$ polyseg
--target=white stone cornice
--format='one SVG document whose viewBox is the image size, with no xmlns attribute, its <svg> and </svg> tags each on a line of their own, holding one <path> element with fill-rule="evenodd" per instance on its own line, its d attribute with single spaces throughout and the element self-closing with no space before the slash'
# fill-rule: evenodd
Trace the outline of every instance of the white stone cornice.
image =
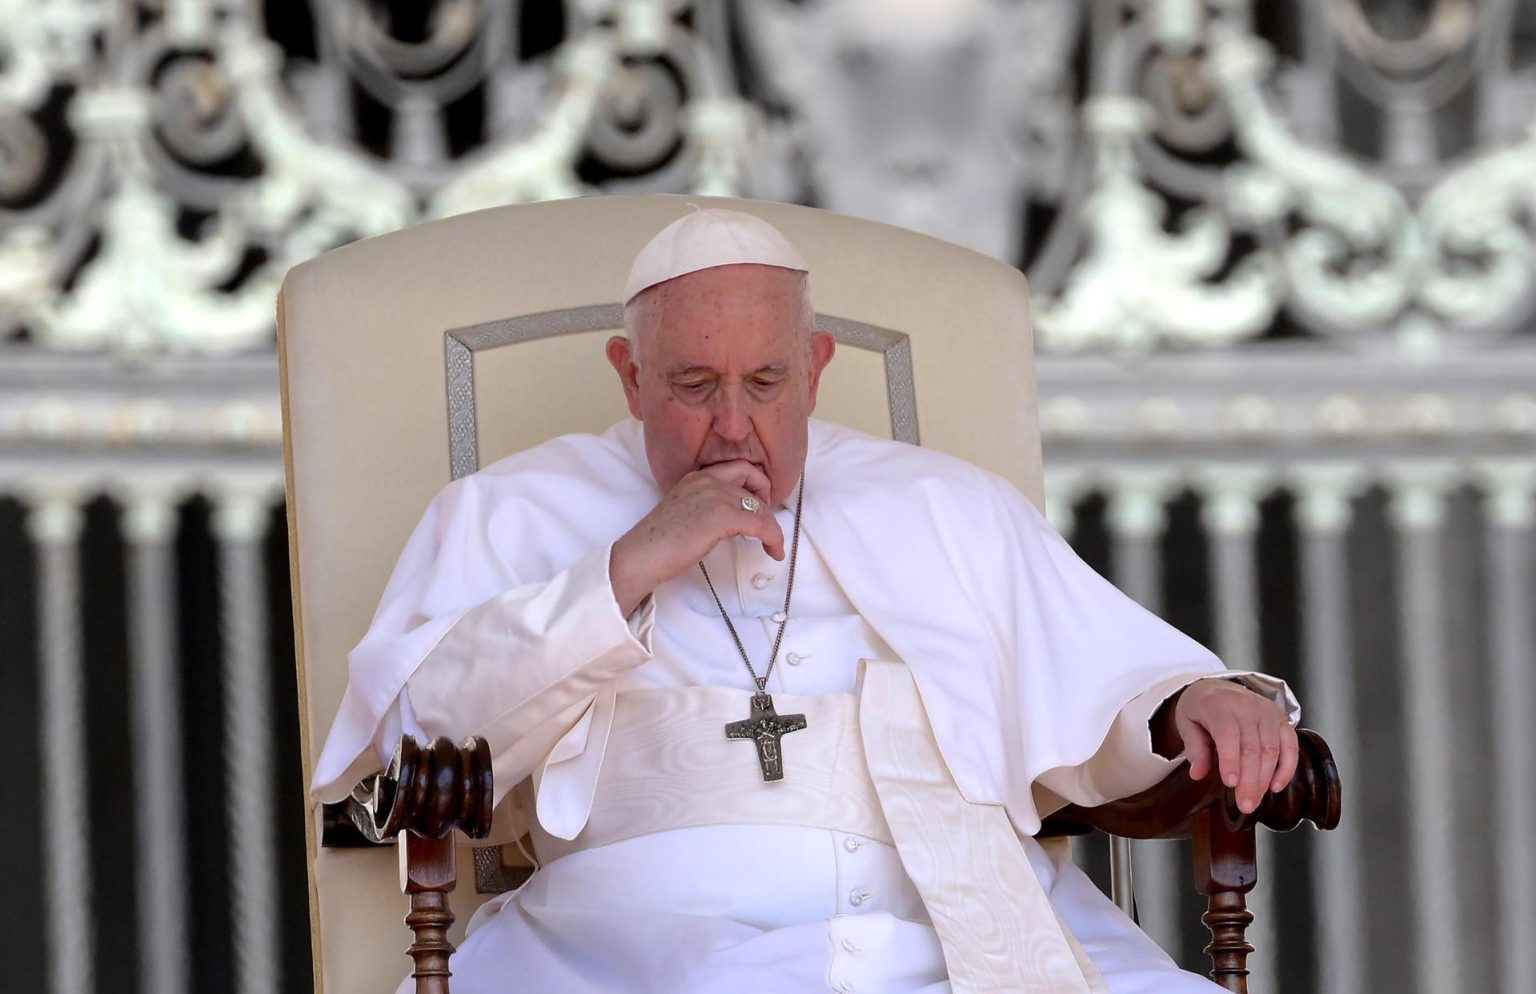
<svg viewBox="0 0 1536 994">
<path fill-rule="evenodd" d="M 0 346 L 0 458 L 8 447 L 26 451 L 44 448 L 54 452 L 240 451 L 278 453 L 283 441 L 275 357 L 269 354 L 212 359 L 166 358 L 131 366 L 107 356 L 51 354 L 40 350 Z"/>
<path fill-rule="evenodd" d="M 1091 453 L 1155 454 L 1160 463 L 1185 452 L 1194 460 L 1207 461 L 1215 450 L 1222 461 L 1243 456 L 1296 462 L 1368 458 L 1394 451 L 1516 453 L 1536 443 L 1536 400 L 1528 386 L 1536 380 L 1536 347 L 1519 345 L 1473 354 L 1447 354 L 1431 366 L 1396 356 L 1348 356 L 1314 343 L 1284 342 L 1226 354 L 1200 353 L 1149 356 L 1132 363 L 1105 357 L 1041 355 L 1037 362 L 1043 442 L 1052 459 Z"/>
</svg>

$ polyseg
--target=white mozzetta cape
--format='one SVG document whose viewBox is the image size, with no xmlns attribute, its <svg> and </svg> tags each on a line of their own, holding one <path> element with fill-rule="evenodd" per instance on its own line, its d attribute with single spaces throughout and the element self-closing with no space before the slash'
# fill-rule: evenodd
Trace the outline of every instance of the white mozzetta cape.
<svg viewBox="0 0 1536 994">
<path fill-rule="evenodd" d="M 1065 799 L 1090 805 L 1152 785 L 1167 766 L 1146 763 L 1125 778 L 1068 774 L 1096 755 L 1131 702 L 1141 731 L 1160 698 L 1192 679 L 1224 669 L 1209 651 L 1141 608 L 1082 562 L 1023 495 L 1001 478 L 948 455 L 811 421 L 803 529 L 861 615 L 911 668 L 942 755 L 962 793 L 970 802 L 1003 805 L 1019 833 L 1034 834 L 1042 816 Z M 562 436 L 452 483 L 434 500 L 404 550 L 366 637 L 349 656 L 349 686 L 315 771 L 313 789 L 322 800 L 340 799 L 412 723 L 398 706 L 408 679 L 449 629 L 472 608 L 521 586 L 559 584 L 606 561 L 607 548 L 655 505 L 660 495 L 645 458 L 641 425 L 626 419 L 603 434 Z M 561 766 L 561 791 L 591 794 L 613 714 L 612 674 L 583 689 L 585 697 L 548 719 L 554 726 L 532 757 L 516 743 L 495 743 L 498 796 L 548 761 L 544 775 Z M 584 814 L 574 824 L 545 827 L 562 836 L 579 831 Z M 515 667 L 515 658 L 486 663 Z"/>
</svg>

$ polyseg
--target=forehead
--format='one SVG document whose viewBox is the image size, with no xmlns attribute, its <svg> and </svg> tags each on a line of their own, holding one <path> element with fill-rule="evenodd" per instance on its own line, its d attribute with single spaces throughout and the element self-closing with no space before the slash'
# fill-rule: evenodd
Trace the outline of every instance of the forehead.
<svg viewBox="0 0 1536 994">
<path fill-rule="evenodd" d="M 771 266 L 734 264 L 686 274 L 647 290 L 631 304 L 643 308 L 639 323 L 643 336 L 642 347 L 666 355 L 681 352 L 743 352 L 780 351 L 805 331 L 804 274 Z"/>
</svg>

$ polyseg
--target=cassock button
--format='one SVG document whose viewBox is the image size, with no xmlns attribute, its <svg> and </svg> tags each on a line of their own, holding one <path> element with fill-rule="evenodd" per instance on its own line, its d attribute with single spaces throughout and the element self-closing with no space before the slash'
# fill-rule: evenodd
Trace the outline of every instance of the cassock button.
<svg viewBox="0 0 1536 994">
<path fill-rule="evenodd" d="M 849 894 L 849 901 L 850 905 L 856 907 L 860 906 L 873 896 L 872 892 L 864 889 L 856 889 Z"/>
<path fill-rule="evenodd" d="M 799 666 L 805 657 L 796 652 L 789 652 L 786 657 L 786 662 L 792 666 Z"/>
<path fill-rule="evenodd" d="M 773 577 L 763 573 L 758 573 L 751 578 L 751 585 L 756 589 L 761 590 L 767 587 Z"/>
<path fill-rule="evenodd" d="M 846 851 L 852 853 L 856 852 L 865 844 L 863 840 L 854 836 L 847 836 L 844 840 L 843 844 Z"/>
</svg>

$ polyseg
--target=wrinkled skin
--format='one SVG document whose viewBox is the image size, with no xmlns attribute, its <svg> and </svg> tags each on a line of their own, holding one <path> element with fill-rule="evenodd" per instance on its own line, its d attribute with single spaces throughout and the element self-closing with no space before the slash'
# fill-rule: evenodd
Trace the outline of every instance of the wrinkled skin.
<svg viewBox="0 0 1536 994">
<path fill-rule="evenodd" d="M 805 464 L 809 418 L 814 410 L 821 371 L 835 352 L 831 335 L 811 330 L 804 294 L 805 275 L 771 266 L 733 264 L 686 274 L 644 291 L 630 304 L 625 317 L 630 336 L 609 339 L 606 354 L 618 374 L 632 415 L 643 422 L 648 461 L 664 497 L 656 508 L 616 542 L 610 558 L 610 574 L 620 607 L 629 614 L 656 586 L 688 570 L 723 539 L 739 534 L 759 539 L 772 557 L 783 559 L 785 539 L 771 511 L 792 496 Z M 742 508 L 742 498 L 751 493 L 762 505 L 755 513 Z"/>
</svg>

